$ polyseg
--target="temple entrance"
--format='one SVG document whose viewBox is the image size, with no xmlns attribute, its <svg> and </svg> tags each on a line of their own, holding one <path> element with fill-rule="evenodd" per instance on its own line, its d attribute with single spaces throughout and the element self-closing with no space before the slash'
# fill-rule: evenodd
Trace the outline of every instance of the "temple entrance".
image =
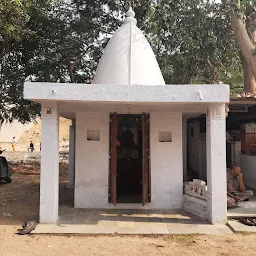
<svg viewBox="0 0 256 256">
<path fill-rule="evenodd" d="M 141 119 L 140 115 L 120 115 L 118 121 L 117 149 L 117 203 L 138 203 L 142 202 L 142 142 Z"/>
<path fill-rule="evenodd" d="M 143 205 L 150 200 L 149 163 L 149 122 L 148 115 L 144 114 L 140 115 L 128 114 L 122 114 L 118 115 L 114 113 L 111 115 L 110 130 L 110 164 L 109 187 L 109 201 L 115 205 L 117 203 L 143 203 Z"/>
</svg>

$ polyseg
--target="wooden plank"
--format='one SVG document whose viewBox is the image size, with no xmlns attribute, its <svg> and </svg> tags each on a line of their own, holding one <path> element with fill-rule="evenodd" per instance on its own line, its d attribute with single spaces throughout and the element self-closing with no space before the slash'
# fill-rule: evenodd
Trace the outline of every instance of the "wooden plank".
<svg viewBox="0 0 256 256">
<path fill-rule="evenodd" d="M 142 202 L 144 206 L 149 200 L 150 190 L 149 192 L 150 187 L 149 176 L 149 122 L 148 115 L 144 114 L 143 113 L 141 117 L 142 135 Z"/>
<path fill-rule="evenodd" d="M 110 202 L 116 205 L 117 196 L 117 178 L 116 180 L 117 172 L 117 152 L 116 147 L 117 143 L 117 131 L 118 127 L 117 116 L 116 112 L 111 115 L 110 134 L 111 135 L 110 142 L 110 185 L 109 183 L 110 189 Z"/>
</svg>

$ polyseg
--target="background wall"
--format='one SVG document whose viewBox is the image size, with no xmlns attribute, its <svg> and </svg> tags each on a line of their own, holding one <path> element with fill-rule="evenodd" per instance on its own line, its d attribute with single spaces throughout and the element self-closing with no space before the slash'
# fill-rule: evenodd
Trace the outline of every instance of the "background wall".
<svg viewBox="0 0 256 256">
<path fill-rule="evenodd" d="M 244 180 L 245 185 L 246 185 L 252 188 L 256 189 L 256 156 L 253 156 L 241 154 L 240 157 L 240 162 L 241 170 L 243 174 Z"/>
<path fill-rule="evenodd" d="M 207 181 L 207 177 L 206 172 L 207 174 L 206 163 L 206 133 L 200 133 L 200 121 L 198 120 L 193 120 L 188 122 L 188 167 L 192 169 L 194 171 L 198 173 L 198 178 L 202 180 Z"/>
<path fill-rule="evenodd" d="M 200 122 L 197 120 L 193 120 L 195 121 L 189 121 L 187 126 L 188 128 L 188 137 L 187 135 L 188 143 L 188 167 L 193 169 L 194 171 L 199 172 L 199 159 L 198 154 L 199 156 L 200 138 Z"/>
</svg>

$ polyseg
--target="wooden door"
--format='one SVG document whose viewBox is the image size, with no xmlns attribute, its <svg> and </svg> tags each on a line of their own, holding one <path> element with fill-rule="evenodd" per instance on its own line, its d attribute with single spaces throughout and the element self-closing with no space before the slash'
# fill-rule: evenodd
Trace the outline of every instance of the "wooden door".
<svg viewBox="0 0 256 256">
<path fill-rule="evenodd" d="M 109 201 L 115 205 L 116 205 L 117 197 L 117 138 L 118 122 L 117 115 L 118 114 L 114 113 L 111 115 L 110 122 L 110 169 L 109 188 Z"/>
<path fill-rule="evenodd" d="M 141 118 L 142 136 L 142 201 L 143 205 L 150 201 L 150 180 L 149 161 L 149 116 L 146 114 L 142 114 Z"/>
</svg>

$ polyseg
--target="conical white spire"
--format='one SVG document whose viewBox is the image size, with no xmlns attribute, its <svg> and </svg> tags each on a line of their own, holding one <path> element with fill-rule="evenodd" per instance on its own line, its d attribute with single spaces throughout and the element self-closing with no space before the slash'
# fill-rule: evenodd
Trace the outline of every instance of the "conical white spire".
<svg viewBox="0 0 256 256">
<path fill-rule="evenodd" d="M 131 6 L 128 11 L 126 13 L 126 17 L 123 23 L 125 24 L 130 23 L 134 24 L 135 26 L 137 23 L 136 17 L 135 19 L 134 16 L 135 18 L 135 13 L 132 8 Z"/>
<path fill-rule="evenodd" d="M 150 45 L 140 29 L 136 26 L 137 22 L 135 18 L 135 13 L 130 6 L 126 14 L 126 18 L 125 18 L 122 26 L 117 30 L 109 41 L 105 50 L 99 62 L 93 82 L 95 84 L 105 84 L 134 85 L 164 85 L 165 83 L 159 66 Z"/>
</svg>

